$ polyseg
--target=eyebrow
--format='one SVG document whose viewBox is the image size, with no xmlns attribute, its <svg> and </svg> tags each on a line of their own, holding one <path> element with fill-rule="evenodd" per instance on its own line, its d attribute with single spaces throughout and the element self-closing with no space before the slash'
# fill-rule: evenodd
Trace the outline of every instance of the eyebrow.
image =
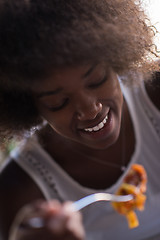
<svg viewBox="0 0 160 240">
<path fill-rule="evenodd" d="M 50 91 L 41 92 L 37 94 L 37 97 L 40 98 L 47 96 L 53 95 L 57 94 L 63 90 L 63 88 L 57 88 L 57 89 Z M 93 65 L 87 70 L 87 72 L 81 76 L 83 77 L 81 78 L 85 78 L 89 76 L 93 71 L 97 65 L 97 63 Z"/>
</svg>

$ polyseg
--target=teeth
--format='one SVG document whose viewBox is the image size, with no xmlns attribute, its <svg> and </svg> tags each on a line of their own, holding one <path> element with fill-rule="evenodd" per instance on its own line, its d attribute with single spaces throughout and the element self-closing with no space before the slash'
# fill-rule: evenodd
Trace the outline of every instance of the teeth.
<svg viewBox="0 0 160 240">
<path fill-rule="evenodd" d="M 107 122 L 108 116 L 109 115 L 107 115 L 102 122 L 101 122 L 97 125 L 91 128 L 87 128 L 83 130 L 90 132 L 95 131 L 97 131 L 103 128 L 105 123 Z"/>
</svg>

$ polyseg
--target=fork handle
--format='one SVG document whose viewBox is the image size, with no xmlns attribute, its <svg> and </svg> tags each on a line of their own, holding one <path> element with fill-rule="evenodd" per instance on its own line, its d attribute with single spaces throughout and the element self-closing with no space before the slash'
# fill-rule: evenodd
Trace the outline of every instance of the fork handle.
<svg viewBox="0 0 160 240">
<path fill-rule="evenodd" d="M 109 193 L 95 193 L 90 195 L 89 195 L 78 200 L 72 203 L 72 211 L 78 211 L 87 206 L 95 202 L 100 201 L 124 202 L 129 201 L 133 199 L 133 195 L 129 194 L 130 195 L 123 195 L 123 196 L 111 194 Z M 38 216 L 39 217 L 30 217 L 32 218 L 28 219 L 27 226 L 31 227 L 32 228 L 40 228 L 44 227 L 45 223 L 43 218 Z M 28 207 L 27 207 L 22 211 L 28 212 Z M 13 238 L 9 239 L 11 240 Z"/>
<path fill-rule="evenodd" d="M 129 201 L 133 199 L 133 196 L 131 195 L 126 195 L 120 196 L 120 195 L 118 196 L 113 194 L 107 193 L 95 193 L 93 194 L 92 194 L 80 199 L 80 200 L 75 201 L 73 204 L 73 206 L 75 210 L 76 211 L 80 210 L 85 207 L 93 203 L 98 201 L 102 201 L 123 202 Z"/>
<path fill-rule="evenodd" d="M 96 197 L 96 194 L 93 194 L 89 195 L 80 199 L 81 200 L 78 200 L 72 203 L 73 206 L 75 211 L 78 211 L 87 206 L 97 201 L 98 201 Z"/>
</svg>

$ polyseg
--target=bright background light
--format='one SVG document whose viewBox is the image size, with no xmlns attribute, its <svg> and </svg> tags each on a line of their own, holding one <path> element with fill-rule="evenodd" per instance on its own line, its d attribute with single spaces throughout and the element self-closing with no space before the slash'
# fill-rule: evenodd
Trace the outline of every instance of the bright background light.
<svg viewBox="0 0 160 240">
<path fill-rule="evenodd" d="M 151 23 L 155 26 L 158 32 L 159 32 L 155 38 L 155 42 L 159 51 L 160 51 L 160 0 L 143 0 L 144 4 L 144 8 L 146 9 L 146 12 L 150 19 L 151 19 Z"/>
</svg>

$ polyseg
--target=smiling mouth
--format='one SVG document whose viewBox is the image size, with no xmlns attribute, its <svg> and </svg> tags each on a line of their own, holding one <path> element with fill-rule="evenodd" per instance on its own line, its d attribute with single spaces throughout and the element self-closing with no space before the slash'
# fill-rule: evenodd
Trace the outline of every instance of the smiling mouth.
<svg viewBox="0 0 160 240">
<path fill-rule="evenodd" d="M 107 114 L 103 120 L 97 125 L 91 128 L 85 128 L 84 131 L 89 132 L 96 132 L 102 129 L 106 123 L 108 119 L 108 112 Z"/>
</svg>

